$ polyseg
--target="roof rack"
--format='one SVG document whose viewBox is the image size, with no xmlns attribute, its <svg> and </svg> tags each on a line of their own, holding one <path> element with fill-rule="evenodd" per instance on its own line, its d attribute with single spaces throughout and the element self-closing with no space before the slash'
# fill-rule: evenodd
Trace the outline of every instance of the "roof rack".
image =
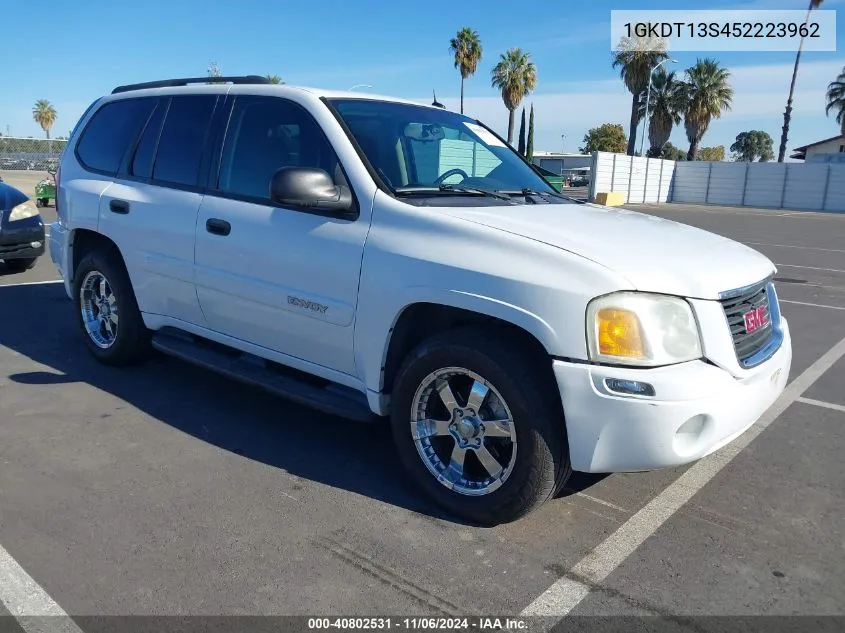
<svg viewBox="0 0 845 633">
<path fill-rule="evenodd" d="M 182 78 L 155 81 L 119 86 L 114 89 L 111 94 L 115 94 L 125 92 L 153 88 L 185 86 L 189 84 L 229 83 L 234 84 L 271 84 L 270 80 L 266 77 L 257 75 L 248 75 L 246 76 L 216 77 L 204 77 Z"/>
</svg>

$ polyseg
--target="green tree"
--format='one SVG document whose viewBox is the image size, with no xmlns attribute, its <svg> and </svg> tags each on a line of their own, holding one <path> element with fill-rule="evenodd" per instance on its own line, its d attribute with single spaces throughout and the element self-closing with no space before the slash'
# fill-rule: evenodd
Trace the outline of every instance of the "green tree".
<svg viewBox="0 0 845 633">
<path fill-rule="evenodd" d="M 605 123 L 588 131 L 583 140 L 584 146 L 578 149 L 582 153 L 590 153 L 594 151 L 617 153 L 624 153 L 628 142 L 622 124 L 615 124 Z"/>
<path fill-rule="evenodd" d="M 687 139 L 690 144 L 687 160 L 696 160 L 700 142 L 707 130 L 712 119 L 719 119 L 723 111 L 731 109 L 733 93 L 733 88 L 729 85 L 730 72 L 712 58 L 698 59 L 697 63 L 686 71 L 686 84 L 685 89 L 687 106 L 684 115 L 684 122 Z"/>
<path fill-rule="evenodd" d="M 525 107 L 522 108 L 521 121 L 519 130 L 518 141 L 518 152 L 524 156 L 526 152 L 526 116 Z"/>
<path fill-rule="evenodd" d="M 735 141 L 730 147 L 734 160 L 738 162 L 753 162 L 759 160 L 759 162 L 766 162 L 770 161 L 774 158 L 773 145 L 773 140 L 767 132 L 758 130 L 744 131 L 737 135 Z"/>
<path fill-rule="evenodd" d="M 836 112 L 835 120 L 840 126 L 842 134 L 845 135 L 845 66 L 843 66 L 842 72 L 838 75 L 836 79 L 828 85 L 826 96 L 827 104 L 825 110 L 827 116 L 832 111 Z"/>
<path fill-rule="evenodd" d="M 535 64 L 530 61 L 530 54 L 518 48 L 513 48 L 500 55 L 500 59 L 491 72 L 491 86 L 500 90 L 504 104 L 509 112 L 507 143 L 512 145 L 513 141 L 514 121 L 514 112 L 524 98 L 536 88 L 537 76 Z"/>
<path fill-rule="evenodd" d="M 726 154 L 724 145 L 718 145 L 720 146 L 708 147 L 701 147 L 699 154 L 699 159 L 703 161 L 724 161 Z"/>
<path fill-rule="evenodd" d="M 640 37 L 627 38 L 623 37 L 613 54 L 612 68 L 619 68 L 620 76 L 626 87 L 632 95 L 632 101 L 627 150 L 627 155 L 634 155 L 638 124 L 641 117 L 640 107 L 644 97 L 643 93 L 647 88 L 652 68 L 659 62 L 668 57 L 666 50 L 666 41 L 660 38 Z"/>
<path fill-rule="evenodd" d="M 284 82 L 279 75 L 273 74 L 269 74 L 265 76 L 271 84 L 283 84 Z"/>
<path fill-rule="evenodd" d="M 799 64 L 804 42 L 804 35 L 800 40 L 798 51 L 797 50 L 790 86 L 788 98 L 784 114 L 784 124 L 782 128 L 782 132 L 778 156 L 778 162 L 783 162 L 785 157 L 789 128 L 791 120 L 792 102 Z M 824 0 L 810 0 L 805 21 L 805 25 L 809 20 L 812 10 L 821 6 Z"/>
<path fill-rule="evenodd" d="M 526 154 L 526 157 L 529 162 L 533 162 L 534 156 L 534 113 L 533 102 L 530 108 Z"/>
<path fill-rule="evenodd" d="M 454 56 L 454 67 L 459 70 L 461 78 L 460 99 L 460 113 L 464 113 L 464 86 L 465 80 L 475 74 L 478 64 L 482 57 L 482 47 L 478 32 L 464 26 L 450 41 L 450 50 Z"/>
<path fill-rule="evenodd" d="M 41 99 L 35 102 L 32 111 L 33 118 L 39 125 L 45 133 L 47 139 L 50 139 L 50 130 L 57 118 L 57 113 L 55 109 L 49 101 L 44 99 Z"/>
<path fill-rule="evenodd" d="M 663 147 L 659 157 L 664 159 L 678 161 L 686 161 L 687 153 L 683 150 L 675 146 L 671 142 L 667 142 Z"/>
<path fill-rule="evenodd" d="M 674 125 L 680 124 L 682 115 L 686 107 L 686 95 L 683 82 L 677 80 L 674 72 L 667 73 L 662 67 L 655 72 L 652 80 L 651 97 L 649 101 L 649 111 L 648 134 L 650 147 L 647 153 L 648 157 L 659 157 L 663 147 L 670 137 Z M 641 105 L 641 118 L 645 116 L 645 105 L 644 101 Z"/>
</svg>

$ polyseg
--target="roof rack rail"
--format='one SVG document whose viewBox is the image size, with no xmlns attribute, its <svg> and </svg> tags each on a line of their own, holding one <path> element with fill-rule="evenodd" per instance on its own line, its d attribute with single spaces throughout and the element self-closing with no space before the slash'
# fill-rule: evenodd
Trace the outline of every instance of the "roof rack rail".
<svg viewBox="0 0 845 633">
<path fill-rule="evenodd" d="M 246 76 L 216 77 L 204 77 L 182 78 L 155 81 L 119 86 L 114 89 L 111 94 L 115 94 L 130 91 L 155 88 L 185 86 L 189 84 L 203 83 L 204 84 L 214 83 L 249 84 L 271 84 L 270 80 L 266 77 L 257 75 L 248 75 Z"/>
</svg>

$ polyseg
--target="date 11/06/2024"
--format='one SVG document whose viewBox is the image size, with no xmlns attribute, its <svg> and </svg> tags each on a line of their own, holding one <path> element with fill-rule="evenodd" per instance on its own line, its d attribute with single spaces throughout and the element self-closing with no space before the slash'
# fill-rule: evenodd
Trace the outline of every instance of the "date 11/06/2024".
<svg viewBox="0 0 845 633">
<path fill-rule="evenodd" d="M 624 24 L 627 37 L 646 37 L 659 38 L 682 37 L 718 38 L 723 37 L 746 38 L 789 38 L 800 37 L 821 38 L 819 24 L 815 22 L 802 23 L 782 22 L 679 22 L 633 23 L 629 22 Z"/>
<path fill-rule="evenodd" d="M 403 618 L 385 617 L 313 617 L 308 619 L 307 626 L 309 630 L 382 630 L 397 629 L 439 631 L 464 630 L 489 631 L 514 630 L 528 630 L 528 624 L 525 618 L 499 617 L 407 617 Z"/>
</svg>

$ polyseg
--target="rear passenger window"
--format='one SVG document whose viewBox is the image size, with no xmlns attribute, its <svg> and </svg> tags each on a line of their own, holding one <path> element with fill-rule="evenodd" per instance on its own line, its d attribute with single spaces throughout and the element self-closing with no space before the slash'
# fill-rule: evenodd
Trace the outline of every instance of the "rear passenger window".
<svg viewBox="0 0 845 633">
<path fill-rule="evenodd" d="M 146 121 L 155 103 L 155 99 L 149 98 L 119 100 L 108 103 L 96 112 L 84 131 L 76 149 L 79 159 L 85 168 L 115 174 L 125 154 L 134 141 Z"/>
<path fill-rule="evenodd" d="M 139 142 L 131 165 L 130 172 L 131 175 L 143 178 L 149 178 L 152 173 L 153 161 L 156 145 L 158 141 L 167 101 L 164 100 L 159 103 L 149 119 Z"/>
<path fill-rule="evenodd" d="M 162 182 L 186 185 L 197 185 L 198 173 L 207 132 L 217 98 L 216 94 L 173 97 L 167 113 L 159 141 L 153 168 L 153 180 Z"/>
</svg>

